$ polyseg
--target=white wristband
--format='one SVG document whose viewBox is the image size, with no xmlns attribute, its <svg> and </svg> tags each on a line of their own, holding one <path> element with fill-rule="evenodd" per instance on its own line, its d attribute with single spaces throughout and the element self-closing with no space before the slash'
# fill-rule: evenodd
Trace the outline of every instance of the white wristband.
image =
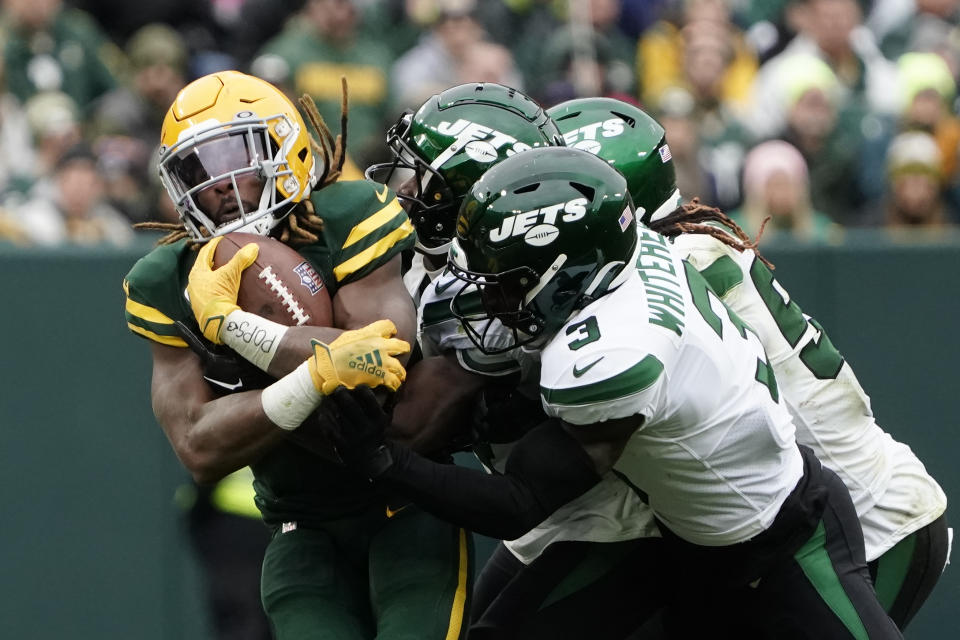
<svg viewBox="0 0 960 640">
<path fill-rule="evenodd" d="M 310 364 L 309 360 L 298 366 L 295 370 L 263 389 L 261 396 L 261 401 L 264 412 L 271 421 L 279 427 L 286 430 L 295 430 L 320 404 L 324 396 L 314 387 L 310 371 Z"/>
<path fill-rule="evenodd" d="M 258 315 L 241 310 L 235 310 L 227 315 L 221 333 L 221 341 L 234 350 L 242 357 L 262 370 L 266 372 L 279 347 L 280 343 L 288 327 L 264 318 Z"/>
</svg>

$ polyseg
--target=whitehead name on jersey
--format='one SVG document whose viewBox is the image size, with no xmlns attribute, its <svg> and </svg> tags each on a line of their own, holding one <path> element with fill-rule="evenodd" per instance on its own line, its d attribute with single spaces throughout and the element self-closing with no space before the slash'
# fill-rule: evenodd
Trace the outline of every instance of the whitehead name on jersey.
<svg viewBox="0 0 960 640">
<path fill-rule="evenodd" d="M 723 301 L 758 334 L 773 368 L 782 397 L 793 416 L 799 442 L 811 447 L 822 463 L 837 473 L 848 487 L 862 525 L 868 561 L 877 558 L 909 534 L 932 522 L 946 510 L 946 496 L 907 445 L 896 441 L 876 424 L 868 397 L 849 366 L 816 320 L 805 314 L 752 249 L 741 252 L 706 234 L 685 234 L 675 238 L 674 249 L 700 271 Z"/>
<path fill-rule="evenodd" d="M 782 404 L 759 339 L 712 293 L 701 275 L 672 252 L 665 238 L 646 229 L 639 232 L 641 246 L 636 271 L 622 286 L 577 313 L 542 350 L 540 393 L 547 413 L 579 426 L 640 414 L 645 422 L 631 437 L 615 467 L 649 496 L 650 507 L 671 530 L 690 542 L 710 546 L 734 544 L 752 538 L 769 526 L 802 475 L 802 462 L 789 412 Z"/>
</svg>

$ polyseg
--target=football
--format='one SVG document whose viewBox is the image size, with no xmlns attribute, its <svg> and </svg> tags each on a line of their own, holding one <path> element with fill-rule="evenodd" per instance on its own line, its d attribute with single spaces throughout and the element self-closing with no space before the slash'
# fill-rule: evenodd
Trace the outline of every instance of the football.
<svg viewBox="0 0 960 640">
<path fill-rule="evenodd" d="M 237 302 L 242 309 L 281 324 L 292 326 L 303 325 L 332 326 L 332 306 L 330 297 L 321 277 L 308 261 L 294 249 L 276 239 L 248 233 L 234 232 L 224 236 L 214 253 L 214 268 L 223 265 L 242 247 L 252 242 L 259 246 L 259 253 L 256 261 L 243 272 Z"/>
</svg>

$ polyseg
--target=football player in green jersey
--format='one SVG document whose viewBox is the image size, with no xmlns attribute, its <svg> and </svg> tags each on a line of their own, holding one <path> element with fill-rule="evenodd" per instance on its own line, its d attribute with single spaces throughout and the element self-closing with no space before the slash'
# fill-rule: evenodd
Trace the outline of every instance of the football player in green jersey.
<svg viewBox="0 0 960 640">
<path fill-rule="evenodd" d="M 155 414 L 180 460 L 198 482 L 209 483 L 249 464 L 253 471 L 257 506 L 273 534 L 264 559 L 261 588 L 263 605 L 278 638 L 463 638 L 463 612 L 468 601 L 471 576 L 469 539 L 464 531 L 412 507 L 391 511 L 389 496 L 352 471 L 330 460 L 317 438 L 317 408 L 334 388 L 361 384 L 396 389 L 404 377 L 402 361 L 414 332 L 414 311 L 400 277 L 400 252 L 414 245 L 415 231 L 390 189 L 367 181 L 337 182 L 343 149 L 328 138 L 313 144 L 298 109 L 274 87 L 254 77 L 227 70 L 202 77 L 183 89 L 167 113 L 161 135 L 160 174 L 181 218 L 155 250 L 137 262 L 124 280 L 128 328 L 150 341 L 153 364 L 152 399 Z M 257 258 L 257 245 L 247 245 L 222 267 L 213 269 L 212 254 L 222 235 L 234 231 L 268 234 L 296 248 L 330 292 L 334 322 L 332 327 L 282 326 L 238 308 L 236 298 L 242 270 Z M 229 328 L 244 321 L 273 338 L 268 349 L 252 349 Z M 384 366 L 372 370 L 347 367 L 350 358 L 378 350 Z M 253 376 L 236 362 L 251 363 L 262 376 Z"/>
<path fill-rule="evenodd" d="M 769 357 L 781 391 L 793 413 L 799 442 L 812 448 L 821 461 L 839 474 L 851 493 L 864 532 L 866 557 L 881 603 L 900 628 L 904 629 L 934 588 L 948 556 L 949 536 L 945 515 L 946 496 L 908 446 L 893 439 L 877 425 L 866 395 L 853 372 L 816 320 L 808 317 L 780 285 L 748 237 L 719 210 L 691 205 L 678 208 L 679 195 L 664 131 L 656 121 L 639 108 L 610 98 L 586 98 L 568 101 L 548 110 L 570 146 L 587 149 L 624 173 L 641 220 L 655 230 L 674 239 L 673 247 L 699 270 L 722 300 L 757 332 Z"/>
</svg>

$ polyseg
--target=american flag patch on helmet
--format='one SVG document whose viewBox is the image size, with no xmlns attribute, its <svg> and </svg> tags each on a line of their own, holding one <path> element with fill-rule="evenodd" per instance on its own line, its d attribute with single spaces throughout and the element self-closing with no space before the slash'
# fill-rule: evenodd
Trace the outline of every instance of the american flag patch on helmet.
<svg viewBox="0 0 960 640">
<path fill-rule="evenodd" d="M 622 231 L 626 231 L 630 224 L 633 219 L 633 215 L 628 206 L 624 210 L 618 221 L 619 224 Z"/>
<path fill-rule="evenodd" d="M 658 149 L 661 159 L 662 163 L 666 163 L 672 159 L 672 154 L 670 149 L 668 145 L 664 144 L 663 146 Z"/>
</svg>

